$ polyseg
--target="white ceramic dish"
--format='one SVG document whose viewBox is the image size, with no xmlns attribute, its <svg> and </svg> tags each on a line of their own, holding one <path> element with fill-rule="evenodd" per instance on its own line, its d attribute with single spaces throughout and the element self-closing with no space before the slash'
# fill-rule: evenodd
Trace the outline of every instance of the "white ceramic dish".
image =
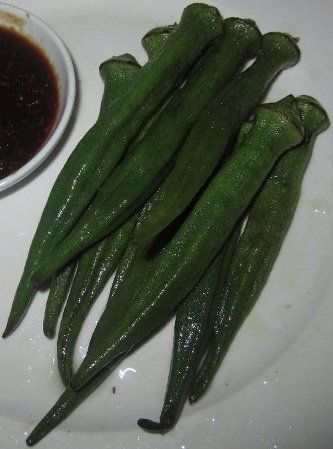
<svg viewBox="0 0 333 449">
<path fill-rule="evenodd" d="M 332 144 L 332 127 L 320 136 L 304 181 L 302 195 L 296 215 L 266 288 L 231 348 L 214 385 L 204 399 L 195 406 L 187 406 L 176 429 L 165 436 L 147 434 L 137 427 L 136 419 L 140 417 L 157 417 L 160 411 L 167 380 L 172 341 L 172 323 L 121 364 L 116 372 L 68 419 L 36 447 L 42 449 L 204 449 L 332 449 L 333 383 L 333 325 L 332 277 L 333 269 L 333 167 Z M 171 23 L 178 19 L 187 0 L 154 1 L 148 0 L 84 0 L 48 2 L 41 0 L 16 0 L 14 4 L 32 10 L 58 31 L 70 48 L 78 70 L 80 92 L 77 118 L 65 145 L 35 181 L 16 192 L 1 197 L 0 248 L 0 295 L 2 306 L 0 329 L 4 328 L 11 302 L 37 222 L 53 182 L 77 141 L 94 121 L 98 112 L 102 89 L 97 66 L 110 55 L 131 52 L 142 62 L 146 60 L 139 40 L 147 30 L 159 24 Z M 0 342 L 0 449 L 24 448 L 25 437 L 62 391 L 55 362 L 55 342 L 46 340 L 41 331 L 43 308 L 47 294 L 39 293 L 20 328 L 8 339 Z M 330 0 L 309 1 L 264 0 L 214 1 L 226 17 L 236 15 L 255 18 L 262 31 L 278 30 L 287 31 L 301 38 L 302 60 L 296 67 L 283 73 L 269 93 L 269 100 L 276 100 L 290 92 L 297 95 L 306 93 L 318 97 L 333 118 L 332 74 L 333 6 Z M 107 287 L 81 336 L 77 361 L 83 356 L 91 330 L 107 296 Z M 117 393 L 111 394 L 114 385 Z"/>
<path fill-rule="evenodd" d="M 49 155 L 59 141 L 65 130 L 69 120 L 74 105 L 76 85 L 74 67 L 71 58 L 67 49 L 62 41 L 54 31 L 43 21 L 33 14 L 27 11 L 8 4 L 0 3 L 0 26 L 12 28 L 27 37 L 41 47 L 54 68 L 58 82 L 59 94 L 59 106 L 54 126 L 47 140 L 35 156 L 23 166 L 14 173 L 0 180 L 0 192 L 5 190 L 17 183 L 34 171 Z"/>
</svg>

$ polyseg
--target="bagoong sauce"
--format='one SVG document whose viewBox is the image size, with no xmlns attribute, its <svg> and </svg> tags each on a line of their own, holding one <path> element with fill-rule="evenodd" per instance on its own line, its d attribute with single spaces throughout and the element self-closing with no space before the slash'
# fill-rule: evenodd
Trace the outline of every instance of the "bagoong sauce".
<svg viewBox="0 0 333 449">
<path fill-rule="evenodd" d="M 16 171 L 30 160 L 41 148 L 52 130 L 57 114 L 59 102 L 58 93 L 58 85 L 54 69 L 46 56 L 41 49 L 27 38 L 12 29 L 0 27 L 0 180 Z"/>
</svg>

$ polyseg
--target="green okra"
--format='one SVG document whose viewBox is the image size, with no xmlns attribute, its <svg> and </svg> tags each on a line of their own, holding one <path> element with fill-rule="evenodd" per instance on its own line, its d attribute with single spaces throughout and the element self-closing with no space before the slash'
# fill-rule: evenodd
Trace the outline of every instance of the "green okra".
<svg viewBox="0 0 333 449">
<path fill-rule="evenodd" d="M 167 389 L 159 422 L 146 419 L 138 419 L 138 425 L 148 431 L 165 433 L 172 429 L 177 422 L 188 395 L 189 389 L 205 351 L 207 343 L 212 331 L 213 324 L 212 317 L 215 317 L 215 302 L 216 291 L 220 291 L 220 286 L 224 284 L 228 271 L 232 254 L 239 237 L 242 222 L 234 228 L 219 254 L 214 260 L 192 291 L 180 305 L 176 312 L 173 351 Z"/>
<path fill-rule="evenodd" d="M 79 253 L 119 225 L 140 208 L 163 180 L 164 176 L 162 170 L 167 174 L 169 162 L 183 142 L 199 115 L 211 98 L 216 95 L 235 72 L 251 57 L 257 53 L 261 40 L 261 36 L 254 22 L 231 17 L 224 22 L 224 35 L 208 51 L 191 72 L 184 87 L 168 103 L 146 135 L 135 147 L 130 159 L 119 165 L 101 188 L 90 206 L 70 233 L 50 254 L 37 271 L 35 277 L 41 283 Z M 205 136 L 210 130 L 210 123 L 215 119 L 209 115 L 204 114 L 203 120 L 199 119 L 194 127 L 199 127 Z M 219 144 L 217 152 L 220 156 L 223 145 Z M 239 121 L 243 117 L 238 113 Z M 182 150 L 178 156 L 182 158 Z"/>
<path fill-rule="evenodd" d="M 195 63 L 212 40 L 222 33 L 222 19 L 217 9 L 200 3 L 195 3 L 185 8 L 180 22 L 161 52 L 148 62 L 126 92 L 112 106 L 109 113 L 104 113 L 75 148 L 59 175 L 52 189 L 34 237 L 20 282 L 18 287 L 3 337 L 8 336 L 17 326 L 23 317 L 35 293 L 35 283 L 30 279 L 36 268 L 42 263 L 46 254 L 63 240 L 91 201 L 97 191 L 113 170 L 128 147 L 138 134 L 145 123 L 183 80 L 191 66 Z"/>
<path fill-rule="evenodd" d="M 217 97 L 202 113 L 200 118 L 187 139 L 180 152 L 173 169 L 151 198 L 147 202 L 142 219 L 133 236 L 144 247 L 159 233 L 164 229 L 182 212 L 209 177 L 226 149 L 230 141 L 256 105 L 260 102 L 272 81 L 281 70 L 296 63 L 298 58 L 291 38 L 280 33 L 270 33 L 263 36 L 262 47 L 253 65 L 233 79 Z M 207 129 L 212 129 L 211 133 L 218 133 L 218 137 L 207 146 Z M 289 62 L 285 55 L 289 53 L 290 57 Z"/>
<path fill-rule="evenodd" d="M 168 431 L 176 424 L 188 394 L 188 390 L 192 380 L 195 375 L 206 345 L 210 331 L 209 320 L 212 299 L 215 293 L 224 257 L 223 249 L 209 267 L 192 291 L 178 308 L 175 323 L 173 352 L 167 390 L 159 422 L 156 422 L 149 419 L 138 419 L 138 425 L 148 431 L 164 433 Z"/>
<path fill-rule="evenodd" d="M 211 383 L 225 355 L 239 328 L 258 298 L 268 278 L 292 219 L 299 199 L 302 179 L 310 158 L 315 140 L 318 134 L 327 128 L 329 122 L 326 113 L 315 99 L 303 96 L 297 98 L 296 102 L 304 128 L 304 140 L 296 147 L 291 149 L 282 156 L 273 169 L 250 207 L 249 216 L 243 233 L 235 250 L 226 282 L 219 295 L 213 335 L 208 346 L 208 351 L 200 370 L 191 387 L 190 398 L 191 403 L 198 400 L 204 393 Z"/>
<path fill-rule="evenodd" d="M 102 79 L 104 83 L 104 89 L 100 111 L 100 115 L 110 108 L 117 97 L 123 93 L 133 75 L 133 66 L 135 71 L 140 67 L 133 56 L 129 54 L 124 54 L 119 56 L 113 57 L 105 61 L 100 65 L 99 70 Z M 74 261 L 54 276 L 52 282 L 45 309 L 43 325 L 44 334 L 49 338 L 54 338 L 56 327 L 62 308 L 65 303 L 68 293 L 72 277 L 77 263 Z"/>
<path fill-rule="evenodd" d="M 134 218 L 127 222 L 100 242 L 96 244 L 85 253 L 80 258 L 70 294 L 61 321 L 57 343 L 58 364 L 59 372 L 64 384 L 68 385 L 73 372 L 73 356 L 76 342 L 84 321 L 90 309 L 118 264 L 119 260 L 123 253 L 132 231 L 136 219 Z M 167 29 L 173 30 L 175 26 L 171 26 L 152 30 L 144 36 L 143 41 L 149 49 L 149 59 L 163 46 L 168 36 Z M 116 58 L 112 58 L 100 65 L 100 73 L 105 82 L 106 89 L 104 93 L 101 110 L 101 114 L 109 102 L 115 100 L 117 93 L 110 89 L 106 83 L 108 72 Z M 133 59 L 131 55 L 126 54 L 121 57 L 124 62 L 132 63 Z"/>
<path fill-rule="evenodd" d="M 117 230 L 83 254 L 78 263 L 76 272 L 61 320 L 57 343 L 58 368 L 64 384 L 68 385 L 73 373 L 73 358 L 76 342 L 84 321 L 96 299 L 116 268 L 129 240 L 135 221 L 136 217 L 133 217 Z"/>
<path fill-rule="evenodd" d="M 68 293 L 73 275 L 76 267 L 76 263 L 72 261 L 72 263 L 56 274 L 52 281 L 46 304 L 45 308 L 43 324 L 43 329 L 44 335 L 49 338 L 53 338 L 55 334 L 57 322 L 61 313 L 62 308 L 65 303 Z"/>
<path fill-rule="evenodd" d="M 289 148 L 299 143 L 304 135 L 299 115 L 294 107 L 293 97 L 289 96 L 289 104 L 272 104 L 259 107 L 252 127 L 234 151 L 228 160 L 213 178 L 174 237 L 156 257 L 153 270 L 143 288 L 138 288 L 138 294 L 129 297 L 125 294 L 115 295 L 107 305 L 98 323 L 91 339 L 86 357 L 71 381 L 71 385 L 75 390 L 81 387 L 104 367 L 116 358 L 127 353 L 148 337 L 169 318 L 173 311 L 192 289 L 223 245 L 238 220 L 265 179 L 278 157 Z"/>
</svg>

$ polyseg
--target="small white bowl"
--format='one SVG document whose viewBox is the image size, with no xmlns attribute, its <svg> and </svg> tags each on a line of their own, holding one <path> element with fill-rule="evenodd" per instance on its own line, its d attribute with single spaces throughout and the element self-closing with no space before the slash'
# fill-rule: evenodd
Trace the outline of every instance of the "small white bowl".
<svg viewBox="0 0 333 449">
<path fill-rule="evenodd" d="M 63 134 L 69 121 L 75 101 L 76 85 L 75 73 L 73 63 L 69 53 L 63 42 L 51 28 L 40 19 L 29 12 L 19 8 L 2 3 L 0 3 L 0 26 L 10 27 L 37 44 L 45 53 L 54 69 L 58 82 L 59 106 L 54 126 L 47 140 L 37 154 L 18 170 L 12 174 L 0 180 L 0 192 L 12 186 L 34 171 L 49 155 L 55 147 Z"/>
</svg>

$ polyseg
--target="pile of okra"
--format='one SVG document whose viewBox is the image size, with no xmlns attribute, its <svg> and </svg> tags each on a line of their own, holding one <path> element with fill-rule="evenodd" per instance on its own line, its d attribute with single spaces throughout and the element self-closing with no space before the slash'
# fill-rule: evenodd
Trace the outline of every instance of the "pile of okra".
<svg viewBox="0 0 333 449">
<path fill-rule="evenodd" d="M 223 19 L 215 7 L 197 3 L 185 8 L 178 24 L 153 29 L 143 37 L 142 44 L 148 55 L 148 62 L 142 67 L 130 53 L 112 57 L 101 64 L 99 70 L 104 83 L 104 92 L 97 121 L 76 146 L 60 173 L 51 191 L 32 242 L 22 276 L 13 302 L 4 336 L 11 334 L 22 320 L 38 288 L 50 281 L 43 326 L 45 336 L 51 338 L 56 334 L 57 320 L 61 316 L 57 340 L 58 369 L 66 390 L 28 437 L 27 444 L 33 445 L 60 423 L 101 384 L 123 359 L 175 315 L 173 354 L 163 407 L 158 420 L 139 419 L 138 424 L 145 430 L 164 433 L 170 430 L 177 422 L 187 398 L 192 404 L 206 392 L 240 326 L 255 303 L 269 275 L 293 216 L 299 198 L 302 179 L 310 158 L 315 139 L 329 124 L 328 117 L 319 103 L 312 97 L 288 95 L 274 103 L 262 103 L 269 87 L 280 73 L 299 62 L 300 53 L 296 40 L 288 34 L 273 32 L 262 35 L 253 20 L 237 18 Z M 73 355 L 79 333 L 91 307 L 114 272 L 115 276 L 106 306 L 92 335 L 86 357 L 77 371 L 73 372 Z"/>
</svg>

